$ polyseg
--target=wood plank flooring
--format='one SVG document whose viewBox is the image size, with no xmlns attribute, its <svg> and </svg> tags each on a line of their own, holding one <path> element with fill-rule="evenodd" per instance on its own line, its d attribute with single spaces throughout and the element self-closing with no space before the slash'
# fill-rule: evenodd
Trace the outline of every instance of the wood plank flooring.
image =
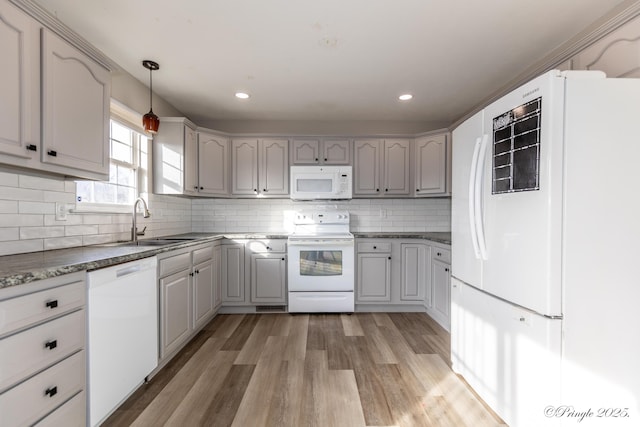
<svg viewBox="0 0 640 427">
<path fill-rule="evenodd" d="M 218 315 L 163 369 L 147 384 L 141 387 L 105 422 L 104 426 L 275 426 L 355 427 L 360 426 L 505 426 L 449 368 L 449 334 L 424 313 L 376 313 L 291 315 L 271 314 Z"/>
</svg>

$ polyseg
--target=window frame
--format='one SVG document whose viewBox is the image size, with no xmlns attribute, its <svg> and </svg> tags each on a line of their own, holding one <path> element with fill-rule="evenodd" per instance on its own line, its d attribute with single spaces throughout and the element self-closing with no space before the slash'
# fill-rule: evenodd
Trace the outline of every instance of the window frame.
<svg viewBox="0 0 640 427">
<path fill-rule="evenodd" d="M 146 132 L 139 126 L 133 123 L 141 123 L 142 119 L 141 115 L 116 101 L 111 100 L 110 129 L 112 121 L 136 133 L 133 143 L 132 163 L 125 162 L 111 157 L 112 153 L 111 142 L 112 144 L 111 130 L 109 136 L 109 169 L 111 174 L 111 166 L 114 165 L 129 168 L 133 165 L 135 184 L 134 194 L 136 198 L 142 195 L 149 195 L 149 189 L 150 172 L 151 160 L 151 147 L 152 135 Z M 134 203 L 109 203 L 79 202 L 77 199 L 78 195 L 76 186 L 75 197 L 75 208 L 72 212 L 83 213 L 130 213 Z M 143 157 L 142 153 L 146 138 L 146 164 L 142 164 Z"/>
</svg>

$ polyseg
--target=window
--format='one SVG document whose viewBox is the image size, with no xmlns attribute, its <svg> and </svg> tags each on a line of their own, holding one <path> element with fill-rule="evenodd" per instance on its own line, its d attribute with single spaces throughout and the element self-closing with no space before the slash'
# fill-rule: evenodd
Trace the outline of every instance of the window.
<svg viewBox="0 0 640 427">
<path fill-rule="evenodd" d="M 140 192 L 146 192 L 147 182 L 148 148 L 148 138 L 142 134 L 119 121 L 111 119 L 110 124 L 110 174 L 109 181 L 76 181 L 76 209 L 94 211 L 104 210 L 119 211 L 123 206 L 129 208 L 134 202 Z"/>
</svg>

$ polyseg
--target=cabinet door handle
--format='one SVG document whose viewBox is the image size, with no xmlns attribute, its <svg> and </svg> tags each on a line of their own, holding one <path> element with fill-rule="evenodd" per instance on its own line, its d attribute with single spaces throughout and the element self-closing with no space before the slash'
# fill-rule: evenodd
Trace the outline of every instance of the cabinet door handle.
<svg viewBox="0 0 640 427">
<path fill-rule="evenodd" d="M 388 260 L 391 260 L 391 256 L 390 257 L 389 255 Z"/>
<path fill-rule="evenodd" d="M 57 156 L 57 151 L 53 150 L 48 150 L 47 153 L 49 155 L 55 157 Z"/>
<path fill-rule="evenodd" d="M 381 190 L 377 189 L 376 188 L 376 192 L 379 192 Z"/>
<path fill-rule="evenodd" d="M 270 250 L 273 249 L 268 246 L 266 246 L 266 250 Z"/>
<path fill-rule="evenodd" d="M 205 188 L 201 186 L 200 185 L 199 189 L 202 190 Z"/>
<path fill-rule="evenodd" d="M 376 248 L 377 250 L 377 246 L 373 246 L 374 251 Z"/>
<path fill-rule="evenodd" d="M 420 189 L 416 189 L 416 192 L 420 192 Z"/>
<path fill-rule="evenodd" d="M 441 252 L 437 252 L 437 256 L 442 256 L 442 253 Z"/>
<path fill-rule="evenodd" d="M 194 272 L 190 272 L 192 273 L 189 273 L 189 276 L 193 277 L 195 273 Z"/>
<path fill-rule="evenodd" d="M 263 189 L 263 192 L 268 192 L 268 190 L 267 189 Z"/>
<path fill-rule="evenodd" d="M 198 188 L 198 186 L 194 186 L 194 190 L 197 190 Z"/>
<path fill-rule="evenodd" d="M 326 158 L 324 158 L 325 163 L 328 159 Z"/>
<path fill-rule="evenodd" d="M 315 162 L 318 162 L 318 158 L 315 158 Z"/>
<path fill-rule="evenodd" d="M 445 272 L 449 272 L 449 268 L 445 268 Z"/>
<path fill-rule="evenodd" d="M 257 192 L 257 189 L 252 190 L 255 191 L 253 192 L 257 194 L 258 190 Z"/>
<path fill-rule="evenodd" d="M 30 151 L 35 151 L 33 152 L 37 151 L 37 146 L 33 144 L 30 144 L 26 146 L 26 149 Z"/>
<path fill-rule="evenodd" d="M 285 258 L 283 257 L 280 259 L 283 261 L 285 261 Z"/>
<path fill-rule="evenodd" d="M 49 342 L 45 343 L 45 348 L 47 348 L 50 350 L 52 350 L 56 348 L 57 346 L 57 340 L 53 340 L 51 341 L 47 341 Z"/>
<path fill-rule="evenodd" d="M 58 300 L 50 300 L 52 301 L 47 301 L 45 304 L 45 306 L 51 309 L 57 308 L 58 306 Z"/>
<path fill-rule="evenodd" d="M 387 187 L 385 190 L 385 192 L 388 192 L 389 191 Z"/>
<path fill-rule="evenodd" d="M 56 386 L 46 389 L 45 394 L 46 395 L 50 397 L 52 397 L 57 394 L 57 387 Z"/>
</svg>

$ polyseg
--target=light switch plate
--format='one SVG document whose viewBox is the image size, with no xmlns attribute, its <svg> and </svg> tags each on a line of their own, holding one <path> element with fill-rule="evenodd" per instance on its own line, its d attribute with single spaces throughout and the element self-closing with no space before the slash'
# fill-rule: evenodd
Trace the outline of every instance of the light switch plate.
<svg viewBox="0 0 640 427">
<path fill-rule="evenodd" d="M 57 202 L 55 204 L 55 219 L 58 221 L 66 221 L 67 219 L 67 208 L 66 204 Z"/>
</svg>

